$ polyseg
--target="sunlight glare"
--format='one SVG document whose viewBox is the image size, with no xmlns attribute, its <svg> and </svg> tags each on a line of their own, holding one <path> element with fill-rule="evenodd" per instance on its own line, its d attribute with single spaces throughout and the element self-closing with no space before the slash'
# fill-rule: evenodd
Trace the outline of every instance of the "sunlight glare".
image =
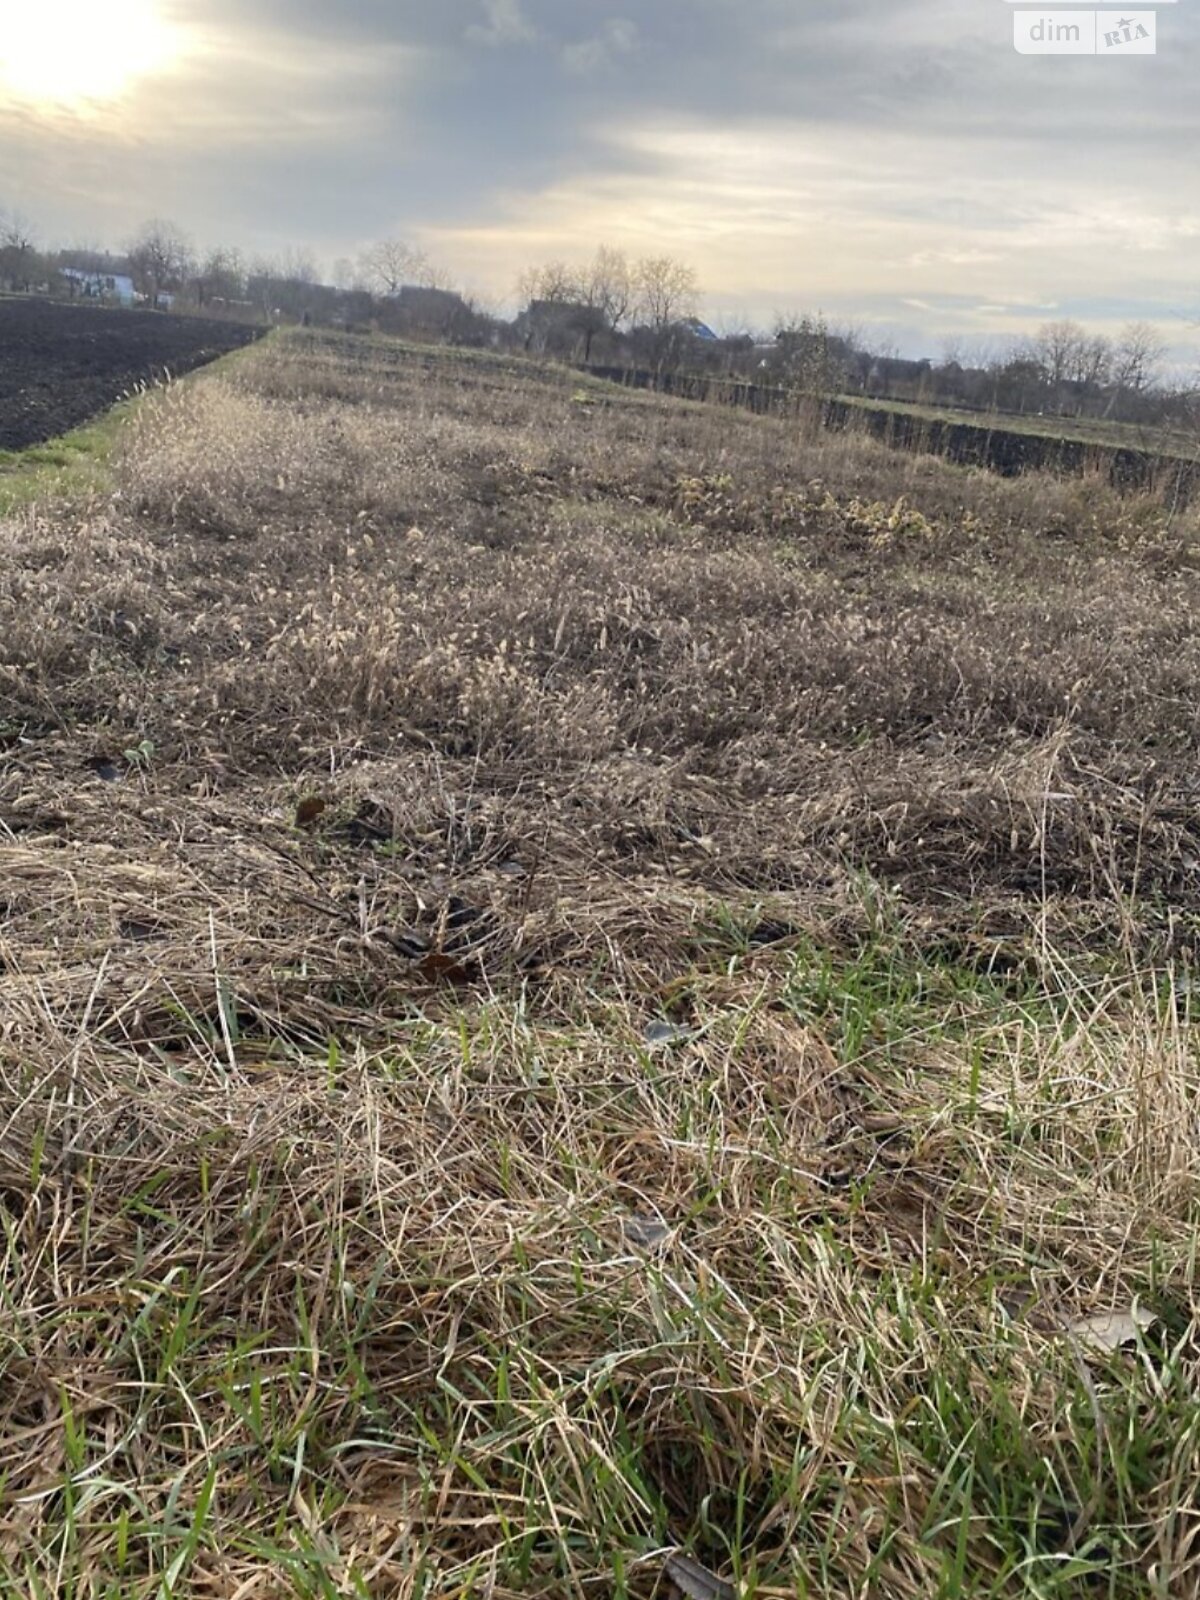
<svg viewBox="0 0 1200 1600">
<path fill-rule="evenodd" d="M 177 52 L 176 30 L 164 19 L 155 0 L 55 0 L 49 4 L 14 4 L 6 7 L 0 26 L 0 87 L 19 99 L 42 103 L 73 104 L 95 100 L 110 100 L 122 94 L 134 81 L 168 63 Z"/>
</svg>

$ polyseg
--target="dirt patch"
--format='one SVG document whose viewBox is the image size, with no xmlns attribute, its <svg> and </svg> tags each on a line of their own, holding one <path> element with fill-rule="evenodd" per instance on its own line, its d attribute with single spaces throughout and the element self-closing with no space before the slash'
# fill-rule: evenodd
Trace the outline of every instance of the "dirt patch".
<svg viewBox="0 0 1200 1600">
<path fill-rule="evenodd" d="M 259 331 L 242 325 L 142 311 L 66 305 L 36 300 L 0 301 L 0 449 L 17 450 L 48 440 L 76 427 L 139 388 L 196 368 L 252 341 Z"/>
</svg>

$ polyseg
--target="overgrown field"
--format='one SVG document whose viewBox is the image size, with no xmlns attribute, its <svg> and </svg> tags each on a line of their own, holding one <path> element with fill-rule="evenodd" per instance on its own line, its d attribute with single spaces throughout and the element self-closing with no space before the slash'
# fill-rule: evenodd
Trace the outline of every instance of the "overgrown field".
<svg viewBox="0 0 1200 1600">
<path fill-rule="evenodd" d="M 1200 1356 L 1196 1264 L 1200 1136 L 1194 978 L 1200 935 L 1200 547 L 1195 524 L 1090 483 L 1001 480 L 785 422 L 634 394 L 525 364 L 298 334 L 137 406 L 103 493 L 23 508 L 0 523 L 0 1592 L 41 1597 L 747 1597 L 1188 1596 L 1200 1593 Z"/>
</svg>

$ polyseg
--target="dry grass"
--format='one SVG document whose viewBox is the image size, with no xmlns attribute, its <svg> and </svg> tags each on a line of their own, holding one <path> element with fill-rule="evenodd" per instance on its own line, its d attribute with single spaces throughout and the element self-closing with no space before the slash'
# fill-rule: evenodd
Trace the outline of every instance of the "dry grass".
<svg viewBox="0 0 1200 1600">
<path fill-rule="evenodd" d="M 1200 1367 L 1194 1254 L 1200 1150 L 1192 980 L 1200 921 L 1195 528 L 1092 484 L 1007 483 L 848 439 L 798 439 L 788 424 L 630 395 L 523 365 L 312 336 L 272 342 L 233 367 L 141 404 L 107 493 L 20 510 L 0 530 L 0 1222 L 0 1587 L 32 1596 L 621 1596 L 671 1593 L 664 1557 L 680 1547 L 746 1596 L 916 1596 L 1200 1594 Z M 1156 1319 L 1127 1351 L 1087 1346 L 1078 1318 L 1139 1305 Z"/>
</svg>

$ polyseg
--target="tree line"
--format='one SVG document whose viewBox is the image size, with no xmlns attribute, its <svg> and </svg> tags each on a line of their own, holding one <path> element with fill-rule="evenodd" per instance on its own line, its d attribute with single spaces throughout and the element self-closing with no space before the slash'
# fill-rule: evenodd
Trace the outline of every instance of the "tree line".
<svg viewBox="0 0 1200 1600">
<path fill-rule="evenodd" d="M 1114 337 L 1102 336 L 1067 318 L 1046 322 L 1036 333 L 990 343 L 947 342 L 939 359 L 910 360 L 854 325 L 834 326 L 819 314 L 780 315 L 769 329 L 727 325 L 718 334 L 699 320 L 702 293 L 694 268 L 668 254 L 635 257 L 604 245 L 582 264 L 554 258 L 527 268 L 516 285 L 518 312 L 510 319 L 456 287 L 450 275 L 410 241 L 387 237 L 335 263 L 328 282 L 311 253 L 297 248 L 272 257 L 249 257 L 227 246 L 198 249 L 180 226 L 163 219 L 148 221 L 118 253 L 89 247 L 46 249 L 25 217 L 0 210 L 0 288 L 15 292 L 91 292 L 80 272 L 102 282 L 117 273 L 129 279 L 140 302 L 210 315 L 364 328 L 468 345 L 510 348 L 578 363 L 717 375 L 746 382 L 979 410 L 1107 419 L 1148 424 L 1192 424 L 1200 408 L 1197 385 L 1168 382 L 1165 341 L 1151 324 L 1133 320 Z"/>
</svg>

